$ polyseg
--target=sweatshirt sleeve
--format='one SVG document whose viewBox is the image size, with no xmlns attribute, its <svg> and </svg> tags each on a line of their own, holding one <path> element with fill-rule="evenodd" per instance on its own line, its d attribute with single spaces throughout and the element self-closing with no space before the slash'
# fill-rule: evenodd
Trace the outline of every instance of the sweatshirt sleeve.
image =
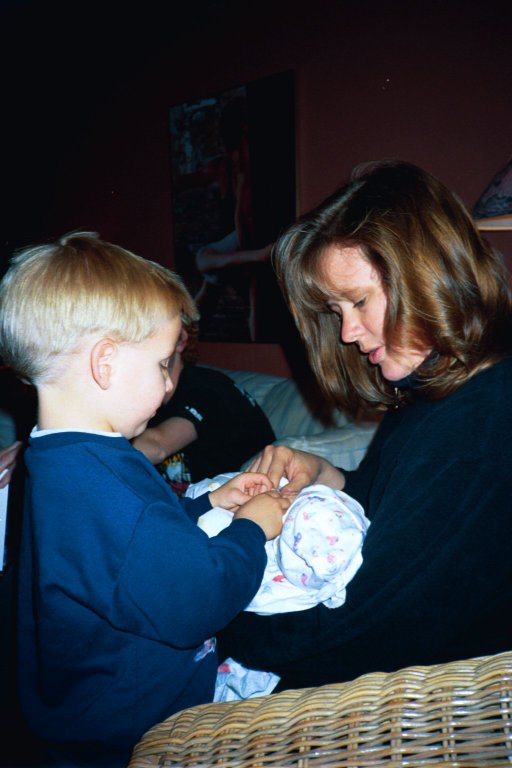
<svg viewBox="0 0 512 768">
<path fill-rule="evenodd" d="M 197 517 L 211 507 L 207 494 L 183 503 L 172 492 L 147 459 L 122 439 L 102 439 L 94 437 L 61 446 L 57 455 L 48 450 L 38 458 L 32 471 L 39 477 L 37 486 L 46 490 L 37 494 L 37 535 L 42 566 L 41 587 L 51 598 L 57 583 L 72 602 L 108 621 L 115 629 L 181 648 L 190 648 L 198 645 L 218 631 L 249 603 L 259 588 L 266 563 L 265 536 L 260 526 L 248 519 L 236 520 L 212 540 L 195 524 Z"/>
<path fill-rule="evenodd" d="M 212 509 L 208 493 L 205 493 L 195 498 L 181 497 L 179 500 L 185 512 L 192 521 L 196 523 L 199 517 L 204 513 Z"/>
<path fill-rule="evenodd" d="M 192 647 L 202 642 L 222 628 L 250 602 L 260 585 L 266 563 L 265 538 L 263 531 L 256 523 L 245 519 L 235 520 L 216 537 L 210 538 L 193 523 L 183 519 L 183 515 L 171 514 L 168 505 L 156 503 L 146 508 L 137 525 L 125 557 L 108 609 L 108 618 L 117 627 L 142 636 L 163 641 L 177 647 Z"/>
</svg>

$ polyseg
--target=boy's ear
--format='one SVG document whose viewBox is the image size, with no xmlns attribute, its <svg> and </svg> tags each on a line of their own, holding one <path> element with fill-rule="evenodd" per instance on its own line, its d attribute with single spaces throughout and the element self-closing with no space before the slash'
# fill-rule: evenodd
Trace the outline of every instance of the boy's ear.
<svg viewBox="0 0 512 768">
<path fill-rule="evenodd" d="M 117 344 L 113 340 L 106 338 L 102 338 L 94 344 L 90 354 L 91 368 L 91 372 L 94 380 L 104 391 L 110 387 L 112 377 L 113 359 L 115 355 Z"/>
</svg>

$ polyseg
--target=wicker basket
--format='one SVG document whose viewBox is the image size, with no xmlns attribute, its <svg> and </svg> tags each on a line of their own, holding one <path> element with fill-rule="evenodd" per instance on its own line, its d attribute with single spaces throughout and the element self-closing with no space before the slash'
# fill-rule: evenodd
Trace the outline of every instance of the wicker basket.
<svg viewBox="0 0 512 768">
<path fill-rule="evenodd" d="M 226 768 L 253 768 L 270 766 L 308 768 L 422 767 L 436 765 L 464 768 L 512 765 L 512 652 L 493 656 L 432 666 L 411 667 L 396 672 L 366 674 L 351 682 L 283 692 L 278 694 L 237 702 L 206 704 L 182 711 L 149 730 L 134 750 L 129 768 L 180 766 L 184 768 L 219 766 Z"/>
</svg>

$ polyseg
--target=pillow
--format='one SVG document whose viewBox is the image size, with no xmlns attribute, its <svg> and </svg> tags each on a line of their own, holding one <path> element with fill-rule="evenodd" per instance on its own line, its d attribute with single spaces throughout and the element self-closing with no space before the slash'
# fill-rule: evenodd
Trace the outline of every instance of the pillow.
<svg viewBox="0 0 512 768">
<path fill-rule="evenodd" d="M 289 435 L 308 435 L 322 432 L 329 426 L 342 426 L 348 422 L 346 415 L 327 406 L 323 396 L 314 382 L 310 382 L 298 384 L 292 379 L 254 372 L 223 370 L 236 384 L 246 390 L 253 396 L 265 413 L 271 424 L 277 439 Z"/>
<path fill-rule="evenodd" d="M 349 470 L 356 469 L 364 456 L 378 425 L 374 424 L 367 424 L 359 425 L 349 423 L 339 428 L 326 429 L 322 433 L 311 435 L 288 436 L 275 441 L 275 445 L 285 445 L 291 448 L 308 452 L 325 458 L 338 468 Z"/>
<path fill-rule="evenodd" d="M 288 380 L 283 377 L 268 374 L 245 371 L 237 371 L 226 369 L 219 369 L 233 380 L 237 386 L 247 390 L 262 408 L 264 402 L 269 394 L 275 386 Z"/>
<path fill-rule="evenodd" d="M 312 453 L 327 459 L 335 466 L 347 470 L 356 469 L 363 457 L 378 425 L 374 423 L 352 423 L 343 412 L 327 408 L 323 397 L 314 383 L 309 383 L 309 389 L 300 387 L 294 380 L 268 374 L 245 371 L 222 370 L 240 387 L 247 390 L 263 409 L 269 420 L 276 436 L 275 445 L 282 445 Z M 246 468 L 252 461 L 244 462 L 242 469 Z"/>
</svg>

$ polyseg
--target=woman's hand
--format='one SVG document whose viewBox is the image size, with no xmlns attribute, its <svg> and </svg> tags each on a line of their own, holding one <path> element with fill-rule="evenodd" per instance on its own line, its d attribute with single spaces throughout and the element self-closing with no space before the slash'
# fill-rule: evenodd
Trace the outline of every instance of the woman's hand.
<svg viewBox="0 0 512 768">
<path fill-rule="evenodd" d="M 22 442 L 17 441 L 1 451 L 0 452 L 0 489 L 5 487 L 10 481 L 15 468 L 18 454 L 22 446 Z"/>
<path fill-rule="evenodd" d="M 282 446 L 269 445 L 257 456 L 248 469 L 251 472 L 262 472 L 268 476 L 274 488 L 277 488 L 282 477 L 286 477 L 290 482 L 281 490 L 284 496 L 294 496 L 305 486 L 315 483 L 322 483 L 334 489 L 340 490 L 344 487 L 345 481 L 344 475 L 326 460 L 316 455 Z"/>
<path fill-rule="evenodd" d="M 265 492 L 272 490 L 273 486 L 270 480 L 265 474 L 250 472 L 242 472 L 227 482 L 219 488 L 209 494 L 209 499 L 212 506 L 218 506 L 231 511 L 246 503 L 253 497 Z"/>
</svg>

